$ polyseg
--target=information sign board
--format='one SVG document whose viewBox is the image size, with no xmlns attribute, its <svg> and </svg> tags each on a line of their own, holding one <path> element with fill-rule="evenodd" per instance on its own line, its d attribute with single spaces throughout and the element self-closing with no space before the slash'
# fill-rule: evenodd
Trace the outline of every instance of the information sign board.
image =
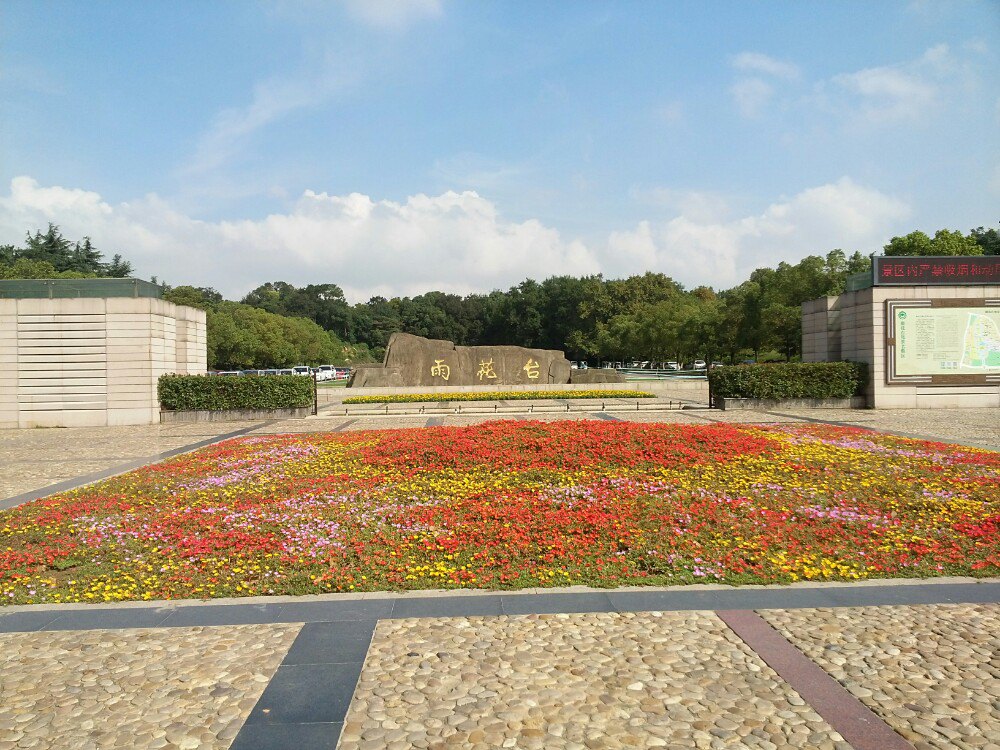
<svg viewBox="0 0 1000 750">
<path fill-rule="evenodd" d="M 917 383 L 936 385 L 972 384 L 1000 382 L 1000 300 L 972 299 L 934 299 L 930 300 L 891 300 L 886 302 L 886 378 L 888 384 Z"/>
</svg>

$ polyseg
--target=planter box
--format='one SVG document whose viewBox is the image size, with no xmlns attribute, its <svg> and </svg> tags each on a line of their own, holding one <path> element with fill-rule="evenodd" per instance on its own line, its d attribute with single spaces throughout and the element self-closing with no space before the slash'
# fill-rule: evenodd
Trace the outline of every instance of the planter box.
<svg viewBox="0 0 1000 750">
<path fill-rule="evenodd" d="M 793 409 L 806 409 L 810 408 L 823 409 L 856 409 L 867 408 L 866 398 L 862 396 L 847 398 L 811 399 L 783 399 L 777 400 L 737 398 L 715 398 L 715 405 L 722 410 L 738 410 L 742 409 L 753 410 Z"/>
<path fill-rule="evenodd" d="M 304 418 L 312 414 L 313 406 L 306 407 L 273 409 L 212 410 L 182 410 L 174 411 L 160 410 L 160 420 L 161 424 L 199 422 L 253 421 L 264 420 L 298 418 Z"/>
</svg>

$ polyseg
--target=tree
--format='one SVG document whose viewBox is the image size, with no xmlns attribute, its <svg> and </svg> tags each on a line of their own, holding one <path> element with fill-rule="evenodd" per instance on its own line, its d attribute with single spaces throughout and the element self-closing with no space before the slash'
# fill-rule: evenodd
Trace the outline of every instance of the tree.
<svg viewBox="0 0 1000 750">
<path fill-rule="evenodd" d="M 212 309 L 224 300 L 220 292 L 210 287 L 180 286 L 166 289 L 163 296 L 164 299 L 175 304 L 193 307 L 204 310 Z"/>
<path fill-rule="evenodd" d="M 986 230 L 981 226 L 970 233 L 970 238 L 974 240 L 981 249 L 983 254 L 994 256 L 1000 255 L 1000 232 L 995 228 Z"/>
<path fill-rule="evenodd" d="M 9 278 L 54 278 L 127 277 L 134 271 L 131 264 L 117 253 L 109 264 L 103 262 L 103 254 L 94 247 L 89 237 L 84 237 L 81 241 L 73 242 L 62 235 L 58 226 L 50 222 L 45 233 L 37 230 L 34 234 L 26 233 L 24 248 L 8 245 L 0 246 L 0 273 Z"/>
<path fill-rule="evenodd" d="M 957 231 L 942 229 L 936 232 L 933 240 L 924 233 L 919 231 L 915 231 L 903 237 L 893 237 L 889 243 L 884 246 L 884 255 L 893 257 L 908 256 L 945 256 L 968 255 L 983 255 L 983 249 L 974 237 L 968 237 Z"/>
<path fill-rule="evenodd" d="M 107 277 L 122 278 L 130 277 L 133 273 L 133 267 L 131 263 L 124 260 L 120 254 L 115 254 L 106 269 L 106 273 Z"/>
</svg>

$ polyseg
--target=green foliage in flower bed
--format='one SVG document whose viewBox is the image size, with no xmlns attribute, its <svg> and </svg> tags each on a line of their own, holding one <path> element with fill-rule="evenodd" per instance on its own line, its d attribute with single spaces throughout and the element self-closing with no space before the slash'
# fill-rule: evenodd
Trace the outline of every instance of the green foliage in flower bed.
<svg viewBox="0 0 1000 750">
<path fill-rule="evenodd" d="M 467 392 L 445 393 L 405 394 L 360 396 L 344 399 L 343 404 L 413 403 L 424 402 L 480 401 L 515 400 L 562 399 L 593 399 L 638 398 L 654 398 L 653 394 L 641 391 L 609 390 L 583 390 L 579 391 L 524 391 L 502 392 Z"/>
<path fill-rule="evenodd" d="M 822 362 L 818 363 L 781 363 L 739 366 L 713 369 L 708 374 L 710 387 L 715 397 L 765 399 L 822 398 L 847 398 L 861 394 L 867 382 L 867 367 L 864 363 L 848 362 Z"/>
<path fill-rule="evenodd" d="M 313 378 L 290 375 L 262 376 L 220 376 L 162 375 L 158 382 L 158 396 L 162 408 L 168 410 L 217 410 L 294 408 L 310 406 L 313 402 Z"/>
</svg>

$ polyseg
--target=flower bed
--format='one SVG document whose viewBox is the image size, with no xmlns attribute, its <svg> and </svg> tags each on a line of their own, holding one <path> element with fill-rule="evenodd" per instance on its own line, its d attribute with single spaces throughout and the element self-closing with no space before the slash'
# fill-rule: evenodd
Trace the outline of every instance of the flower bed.
<svg viewBox="0 0 1000 750">
<path fill-rule="evenodd" d="M 759 583 L 908 576 L 1000 575 L 1000 453 L 880 435 L 863 430 L 820 425 L 768 426 L 644 424 L 584 421 L 536 422 L 498 421 L 476 426 L 237 438 L 83 488 L 0 513 L 0 600 L 9 603 L 139 600 L 421 588 L 510 588 L 586 584 L 601 586 L 702 582 Z"/>
<path fill-rule="evenodd" d="M 402 394 L 359 396 L 346 398 L 341 403 L 346 404 L 418 403 L 423 402 L 465 402 L 509 400 L 583 399 L 620 399 L 655 398 L 654 394 L 642 391 L 616 390 L 586 390 L 572 391 L 559 391 L 466 392 L 444 393 Z"/>
</svg>

